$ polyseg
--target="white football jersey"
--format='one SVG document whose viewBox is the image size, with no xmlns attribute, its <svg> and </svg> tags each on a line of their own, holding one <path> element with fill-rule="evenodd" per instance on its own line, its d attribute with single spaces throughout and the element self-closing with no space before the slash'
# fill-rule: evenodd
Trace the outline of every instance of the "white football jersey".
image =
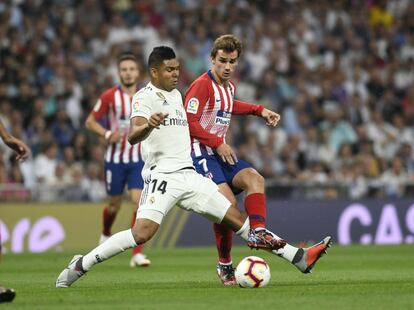
<svg viewBox="0 0 414 310">
<path fill-rule="evenodd" d="M 149 119 L 152 114 L 159 112 L 170 114 L 164 121 L 164 124 L 160 125 L 160 129 L 153 129 L 148 137 L 141 143 L 142 149 L 142 153 L 145 164 L 141 174 L 145 180 L 152 171 L 168 173 L 176 171 L 188 167 L 193 167 L 191 155 L 191 149 L 189 127 L 180 92 L 176 89 L 169 92 L 155 87 L 152 83 L 148 83 L 147 86 L 139 90 L 134 96 L 132 102 L 132 112 L 130 118 L 140 116 Z"/>
</svg>

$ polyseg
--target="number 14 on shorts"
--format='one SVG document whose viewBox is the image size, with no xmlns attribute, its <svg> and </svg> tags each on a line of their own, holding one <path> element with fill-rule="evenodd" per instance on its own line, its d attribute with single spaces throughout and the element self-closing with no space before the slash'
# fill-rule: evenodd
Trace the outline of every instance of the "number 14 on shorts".
<svg viewBox="0 0 414 310">
<path fill-rule="evenodd" d="M 160 194 L 164 194 L 166 191 L 167 186 L 167 182 L 163 180 L 159 182 L 158 181 L 157 179 L 153 179 L 150 183 L 149 187 L 151 188 L 151 193 L 155 193 L 153 192 L 158 191 L 162 193 Z M 158 184 L 158 188 L 157 186 Z"/>
</svg>

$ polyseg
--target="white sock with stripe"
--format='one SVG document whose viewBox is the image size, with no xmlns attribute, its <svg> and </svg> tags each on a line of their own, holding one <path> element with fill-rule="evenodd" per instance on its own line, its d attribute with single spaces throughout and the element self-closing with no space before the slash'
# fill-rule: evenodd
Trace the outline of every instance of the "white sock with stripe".
<svg viewBox="0 0 414 310">
<path fill-rule="evenodd" d="M 132 233 L 131 228 L 117 233 L 111 236 L 111 237 L 91 251 L 82 258 L 82 267 L 84 271 L 88 271 L 92 266 L 96 264 L 104 261 L 132 247 L 137 246 Z"/>
</svg>

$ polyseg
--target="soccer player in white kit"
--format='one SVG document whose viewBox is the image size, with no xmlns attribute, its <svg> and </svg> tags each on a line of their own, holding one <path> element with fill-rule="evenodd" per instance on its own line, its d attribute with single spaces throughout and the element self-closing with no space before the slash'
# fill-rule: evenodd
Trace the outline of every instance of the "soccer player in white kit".
<svg viewBox="0 0 414 310">
<path fill-rule="evenodd" d="M 96 264 L 104 261 L 138 244 L 142 244 L 149 240 L 156 232 L 164 217 L 174 205 L 202 215 L 217 223 L 221 223 L 233 229 L 237 234 L 247 241 L 248 247 L 267 250 L 274 252 L 284 247 L 287 242 L 267 230 L 262 230 L 258 232 L 249 229 L 249 220 L 218 191 L 218 186 L 212 181 L 196 172 L 192 163 L 189 129 L 181 95 L 177 89 L 179 71 L 179 63 L 173 50 L 168 47 L 163 46 L 154 48 L 149 57 L 148 64 L 152 81 L 147 86 L 136 93 L 133 99 L 133 110 L 131 116 L 131 124 L 128 139 L 131 145 L 142 141 L 143 153 L 145 164 L 142 172 L 145 184 L 137 214 L 137 219 L 133 228 L 115 234 L 103 243 L 84 256 L 75 254 L 67 267 L 61 272 L 56 281 L 56 288 L 68 288 Z M 301 252 L 300 261 L 304 266 L 308 264 L 309 260 L 306 250 Z"/>
<path fill-rule="evenodd" d="M 277 237 L 268 231 L 257 233 L 249 230 L 249 220 L 220 193 L 216 184 L 195 171 L 190 153 L 190 138 L 188 124 L 180 92 L 176 89 L 179 73 L 179 64 L 174 52 L 170 47 L 158 47 L 153 50 L 148 60 L 151 76 L 151 82 L 145 87 L 136 93 L 133 99 L 133 110 L 131 114 L 131 125 L 128 139 L 131 145 L 142 141 L 142 147 L 145 164 L 142 173 L 145 183 L 137 214 L 137 219 L 133 228 L 115 234 L 103 243 L 84 256 L 77 255 L 72 259 L 67 268 L 62 271 L 56 282 L 56 287 L 68 287 L 88 271 L 94 265 L 139 244 L 143 244 L 154 235 L 166 214 L 175 205 L 187 210 L 196 212 L 215 222 L 227 225 L 248 242 L 250 248 L 260 248 L 270 250 L 280 249 L 285 245 L 285 241 Z"/>
</svg>

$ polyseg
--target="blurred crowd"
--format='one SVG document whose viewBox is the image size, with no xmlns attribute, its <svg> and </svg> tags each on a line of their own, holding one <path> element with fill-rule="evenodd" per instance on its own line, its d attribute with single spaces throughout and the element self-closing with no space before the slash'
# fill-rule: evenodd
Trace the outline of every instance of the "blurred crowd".
<svg viewBox="0 0 414 310">
<path fill-rule="evenodd" d="M 244 50 L 235 80 L 237 88 L 236 95 L 241 100 L 264 105 L 280 113 L 283 121 L 276 129 L 269 129 L 260 118 L 234 116 L 227 141 L 236 148 L 239 157 L 248 161 L 269 180 L 282 184 L 318 184 L 330 188 L 321 195 L 333 198 L 338 196 L 334 185 L 345 186 L 350 198 L 377 197 L 395 198 L 410 195 L 414 180 L 414 2 L 409 0 L 317 0 L 240 1 L 218 0 L 83 0 L 6 0 L 0 2 L 0 118 L 12 134 L 28 143 L 33 153 L 32 159 L 21 165 L 16 164 L 8 149 L 0 145 L 0 182 L 3 186 L 3 200 L 14 195 L 26 200 L 40 183 L 52 188 L 75 188 L 66 196 L 75 200 L 99 200 L 105 197 L 103 178 L 103 154 L 106 142 L 85 130 L 84 120 L 102 92 L 117 82 L 116 57 L 124 51 L 133 52 L 141 61 L 141 86 L 147 81 L 145 65 L 147 57 L 154 46 L 168 45 L 174 48 L 181 61 L 180 90 L 185 91 L 191 81 L 210 67 L 210 49 L 215 38 L 223 33 L 233 33 L 242 39 Z M 6 185 L 23 184 L 20 191 L 9 193 Z M 50 189 L 45 195 L 51 199 L 62 193 Z"/>
</svg>

